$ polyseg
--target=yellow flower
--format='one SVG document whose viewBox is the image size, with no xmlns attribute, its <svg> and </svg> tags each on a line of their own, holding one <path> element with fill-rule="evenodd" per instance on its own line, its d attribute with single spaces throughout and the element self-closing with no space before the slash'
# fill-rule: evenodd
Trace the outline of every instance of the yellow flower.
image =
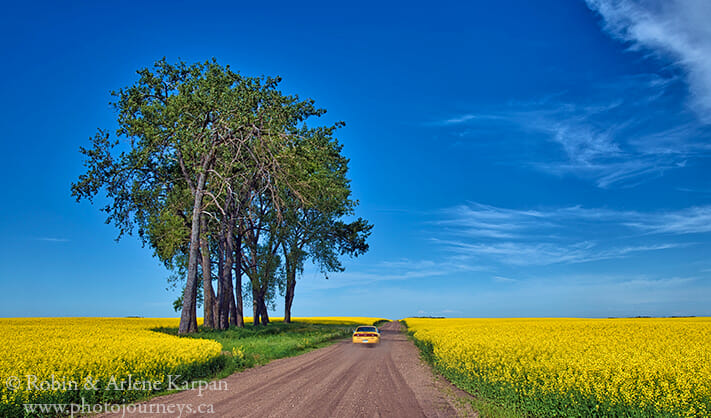
<svg viewBox="0 0 711 418">
<path fill-rule="evenodd" d="M 0 359 L 0 382 L 6 382 L 14 378 L 19 379 L 19 386 L 11 388 L 5 385 L 0 388 L 2 395 L 0 406 L 7 403 L 30 402 L 37 397 L 52 393 L 57 395 L 67 391 L 81 390 L 88 381 L 99 382 L 101 388 L 113 378 L 118 382 L 131 376 L 133 381 L 158 381 L 162 383 L 180 367 L 193 366 L 199 367 L 213 360 L 220 354 L 221 346 L 218 342 L 202 339 L 182 338 L 151 330 L 160 327 L 177 327 L 179 319 L 97 318 L 9 318 L 0 320 L 0 344 L 3 348 L 3 355 Z M 50 383 L 59 382 L 59 386 Z"/>
<path fill-rule="evenodd" d="M 430 343 L 440 365 L 470 377 L 473 382 L 484 381 L 502 388 L 507 384 L 513 387 L 516 393 L 535 393 L 538 399 L 570 399 L 569 407 L 578 406 L 575 396 L 593 403 L 588 406 L 597 410 L 604 407 L 651 411 L 660 415 L 697 416 L 711 404 L 711 318 L 608 319 L 433 319 L 409 318 L 405 320 L 416 339 Z"/>
</svg>

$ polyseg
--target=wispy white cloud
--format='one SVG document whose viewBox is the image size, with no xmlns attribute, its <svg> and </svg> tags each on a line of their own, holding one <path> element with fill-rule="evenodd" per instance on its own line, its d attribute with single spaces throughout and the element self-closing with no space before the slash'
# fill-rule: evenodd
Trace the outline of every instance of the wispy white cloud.
<svg viewBox="0 0 711 418">
<path fill-rule="evenodd" d="M 577 165 L 586 166 L 592 166 L 601 158 L 609 158 L 618 156 L 622 153 L 619 144 L 615 143 L 612 133 L 608 131 L 597 132 L 587 126 L 561 122 L 550 126 L 552 136 L 552 140 L 560 144 L 571 162 Z"/>
<path fill-rule="evenodd" d="M 481 256 L 491 258 L 501 263 L 520 266 L 536 265 L 569 264 L 576 264 L 611 259 L 623 258 L 633 253 L 637 253 L 662 250 L 684 246 L 683 244 L 666 243 L 662 244 L 603 248 L 591 241 L 578 242 L 570 244 L 545 242 L 541 243 L 519 242 L 477 243 L 470 243 L 459 241 L 436 240 L 442 244 L 460 254 L 471 256 Z"/>
<path fill-rule="evenodd" d="M 711 194 L 711 189 L 696 188 L 682 187 L 678 187 L 677 190 L 680 191 L 689 193 L 710 194 Z"/>
<path fill-rule="evenodd" d="M 447 315 L 452 315 L 461 314 L 462 312 L 463 311 L 449 309 L 445 309 L 436 311 L 428 311 L 421 309 L 417 311 L 417 315 L 419 316 L 428 317 L 443 317 Z"/>
<path fill-rule="evenodd" d="M 704 121 L 711 122 L 711 24 L 711 3 L 707 0 L 586 0 L 588 6 L 603 17 L 605 30 L 614 37 L 630 44 L 632 49 L 648 51 L 657 56 L 669 60 L 684 71 L 692 94 L 694 107 Z"/>
<path fill-rule="evenodd" d="M 526 160 L 516 162 L 556 176 L 574 176 L 591 181 L 601 188 L 631 187 L 664 175 L 669 171 L 683 169 L 701 157 L 707 157 L 711 149 L 711 26 L 711 3 L 707 0 L 586 0 L 588 7 L 602 17 L 603 29 L 613 37 L 627 43 L 631 49 L 646 52 L 665 61 L 658 74 L 636 74 L 595 83 L 590 89 L 570 94 L 563 92 L 528 101 L 510 101 L 501 109 L 469 112 L 444 118 L 437 125 L 451 130 L 460 138 L 503 136 L 509 141 L 517 141 L 516 132 L 527 141 L 537 140 L 556 145 L 544 147 L 542 154 L 518 156 Z M 694 117 L 680 105 L 677 89 L 681 85 L 689 87 Z M 681 71 L 671 72 L 667 69 L 676 67 Z"/>
<path fill-rule="evenodd" d="M 571 223 L 583 222 L 622 226 L 646 233 L 667 234 L 693 234 L 711 232 L 711 205 L 691 207 L 672 211 L 656 211 L 652 212 L 624 211 L 605 208 L 586 208 L 579 205 L 544 209 L 520 209 L 502 208 L 475 202 L 469 203 L 441 210 L 440 215 L 443 219 L 436 221 L 437 225 L 449 226 L 458 231 L 464 231 L 473 235 L 487 236 L 487 230 L 502 231 L 527 231 L 525 235 L 530 236 L 533 232 L 553 228 L 561 228 Z M 482 229 L 485 233 L 480 233 L 477 228 Z"/>
<path fill-rule="evenodd" d="M 541 145 L 542 154 L 511 155 L 524 161 L 515 162 L 546 173 L 558 176 L 574 176 L 591 181 L 600 188 L 629 187 L 663 175 L 668 171 L 684 168 L 688 162 L 708 155 L 711 150 L 711 129 L 692 116 L 683 114 L 671 100 L 673 95 L 667 95 L 667 89 L 679 82 L 675 77 L 663 78 L 655 74 L 643 74 L 635 76 L 621 77 L 613 82 L 600 83 L 594 86 L 595 94 L 568 98 L 563 94 L 529 102 L 513 102 L 500 109 L 463 114 L 441 121 L 437 125 L 453 131 L 461 143 L 461 138 L 498 137 L 512 143 L 520 141 Z"/>
<path fill-rule="evenodd" d="M 681 125 L 655 132 L 630 138 L 630 144 L 641 153 L 646 155 L 673 156 L 681 156 L 683 159 L 694 156 L 707 153 L 711 150 L 711 142 L 708 141 L 708 134 L 698 124 L 686 123 Z"/>
<path fill-rule="evenodd" d="M 647 216 L 637 214 L 637 219 L 626 222 L 626 225 L 635 228 L 652 233 L 661 234 L 665 233 L 678 234 L 691 234 L 711 232 L 711 206 L 700 206 L 672 212 L 657 213 Z"/>
<path fill-rule="evenodd" d="M 69 242 L 70 240 L 66 238 L 48 237 L 40 237 L 39 238 L 35 238 L 33 239 L 37 241 L 54 242 Z"/>
<path fill-rule="evenodd" d="M 457 233 L 474 236 L 493 238 L 510 239 L 519 237 L 516 231 L 520 231 L 528 226 L 533 222 L 539 224 L 544 221 L 544 215 L 534 211 L 518 211 L 472 202 L 467 205 L 461 205 L 443 210 L 444 219 L 437 221 L 438 225 L 454 228 Z"/>
<path fill-rule="evenodd" d="M 449 251 L 462 257 L 488 258 L 499 263 L 521 266 L 531 265 L 571 264 L 629 257 L 633 255 L 694 245 L 694 242 L 679 241 L 680 236 L 711 232 L 711 205 L 664 212 L 654 212 L 622 211 L 604 208 L 587 208 L 576 206 L 530 210 L 503 208 L 473 202 L 440 211 L 441 220 L 433 222 L 441 228 L 432 240 Z"/>
<path fill-rule="evenodd" d="M 502 283 L 515 283 L 519 281 L 519 280 L 507 277 L 499 276 L 494 276 L 493 279 L 495 282 Z"/>
<path fill-rule="evenodd" d="M 417 260 L 405 259 L 389 261 L 384 261 L 358 269 L 348 269 L 344 272 L 329 274 L 330 280 L 325 280 L 315 271 L 305 273 L 305 277 L 310 276 L 316 280 L 308 280 L 302 287 L 308 289 L 323 289 L 364 286 L 375 283 L 390 281 L 404 281 L 416 279 L 445 277 L 464 272 L 479 271 L 484 268 L 461 261 L 457 256 L 443 258 L 437 261 L 429 260 Z"/>
<path fill-rule="evenodd" d="M 697 278 L 691 277 L 671 277 L 667 278 L 652 279 L 648 278 L 635 278 L 618 282 L 618 286 L 623 287 L 652 288 L 659 288 L 663 289 L 668 288 L 672 288 L 686 285 L 697 280 Z"/>
<path fill-rule="evenodd" d="M 571 174 L 583 178 L 593 180 L 598 187 L 605 189 L 615 187 L 626 188 L 633 187 L 647 180 L 661 176 L 668 170 L 681 167 L 677 163 L 660 161 L 656 159 L 639 159 L 626 161 L 602 162 L 591 164 L 559 163 L 533 163 L 532 166 L 553 175 L 562 176 Z"/>
<path fill-rule="evenodd" d="M 442 121 L 442 124 L 449 125 L 453 125 L 458 124 L 469 121 L 473 119 L 476 119 L 477 117 L 476 115 L 466 114 L 468 115 L 463 115 L 459 117 L 456 117 Z"/>
<path fill-rule="evenodd" d="M 433 125 L 440 126 L 447 126 L 458 125 L 474 121 L 494 121 L 503 119 L 503 117 L 499 115 L 491 114 L 472 114 L 464 114 L 457 116 L 434 122 Z"/>
</svg>

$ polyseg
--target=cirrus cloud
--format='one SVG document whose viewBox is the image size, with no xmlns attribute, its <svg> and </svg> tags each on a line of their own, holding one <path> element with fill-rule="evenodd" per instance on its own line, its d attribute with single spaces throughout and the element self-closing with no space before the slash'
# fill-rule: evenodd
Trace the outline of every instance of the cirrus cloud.
<svg viewBox="0 0 711 418">
<path fill-rule="evenodd" d="M 694 108 L 704 121 L 711 123 L 711 24 L 711 2 L 704 0 L 586 0 L 587 5 L 593 10 L 600 14 L 604 21 L 604 29 L 613 37 L 630 44 L 631 49 L 646 51 L 669 61 L 683 70 L 693 97 Z"/>
</svg>

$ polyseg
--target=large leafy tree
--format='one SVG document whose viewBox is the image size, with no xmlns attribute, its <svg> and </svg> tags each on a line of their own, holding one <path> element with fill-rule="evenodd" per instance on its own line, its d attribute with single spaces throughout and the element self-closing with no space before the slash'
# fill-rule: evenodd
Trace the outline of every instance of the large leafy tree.
<svg viewBox="0 0 711 418">
<path fill-rule="evenodd" d="M 179 332 L 195 331 L 197 327 L 195 312 L 196 294 L 197 252 L 199 237 L 199 220 L 208 171 L 213 163 L 216 150 L 223 140 L 215 128 L 220 114 L 203 92 L 210 89 L 217 98 L 239 80 L 239 76 L 230 72 L 220 73 L 215 62 L 188 66 L 183 63 L 172 65 L 163 60 L 156 63 L 153 70 L 145 69 L 138 71 L 140 78 L 133 86 L 112 93 L 116 100 L 113 104 L 118 114 L 117 138 L 127 140 L 124 144 L 117 140 L 109 141 L 109 135 L 101 131 L 92 140 L 93 149 L 81 149 L 87 157 L 88 170 L 71 188 L 77 199 L 91 198 L 101 189 L 105 189 L 111 203 L 104 208 L 108 215 L 108 222 L 113 222 L 120 228 L 120 234 L 131 232 L 134 222 L 138 224 L 140 235 L 153 246 L 158 256 L 167 262 L 182 252 L 188 251 L 188 277 Z M 184 221 L 177 229 L 179 218 Z"/>
<path fill-rule="evenodd" d="M 72 194 L 78 199 L 92 200 L 101 190 L 105 192 L 108 204 L 102 208 L 107 214 L 107 222 L 116 225 L 120 237 L 137 229 L 140 237 L 168 267 L 185 274 L 179 333 L 196 332 L 199 274 L 201 269 L 205 326 L 223 328 L 231 325 L 243 326 L 241 280 L 243 271 L 247 273 L 256 302 L 255 317 L 266 316 L 266 299 L 271 295 L 282 258 L 277 252 L 281 247 L 287 273 L 300 268 L 307 253 L 330 271 L 341 268 L 335 252 L 355 254 L 367 250 L 365 242 L 370 226 L 363 220 L 346 225 L 339 218 L 351 214 L 354 207 L 346 174 L 347 162 L 332 135 L 340 123 L 330 127 L 311 129 L 306 127 L 306 119 L 326 112 L 315 107 L 313 101 L 283 94 L 277 87 L 281 79 L 245 77 L 214 61 L 189 65 L 183 62 L 171 64 L 164 59 L 138 72 L 139 78 L 133 85 L 112 93 L 119 126 L 114 136 L 102 129 L 91 139 L 91 148 L 81 148 L 87 169 L 72 186 Z M 217 266 L 217 293 L 212 288 L 215 262 Z"/>
</svg>

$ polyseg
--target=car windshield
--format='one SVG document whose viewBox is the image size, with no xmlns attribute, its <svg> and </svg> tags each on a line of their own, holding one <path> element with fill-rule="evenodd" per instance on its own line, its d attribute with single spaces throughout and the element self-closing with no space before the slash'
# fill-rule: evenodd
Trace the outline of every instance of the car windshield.
<svg viewBox="0 0 711 418">
<path fill-rule="evenodd" d="M 376 327 L 358 327 L 356 330 L 356 332 L 377 332 L 377 331 Z"/>
</svg>

